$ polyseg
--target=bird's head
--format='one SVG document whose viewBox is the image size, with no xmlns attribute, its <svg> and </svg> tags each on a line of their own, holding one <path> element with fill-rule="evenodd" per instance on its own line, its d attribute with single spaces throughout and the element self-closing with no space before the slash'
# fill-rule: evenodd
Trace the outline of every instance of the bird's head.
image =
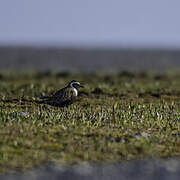
<svg viewBox="0 0 180 180">
<path fill-rule="evenodd" d="M 72 80 L 69 84 L 70 87 L 79 88 L 79 87 L 83 87 L 83 85 L 79 82 L 75 80 Z"/>
</svg>

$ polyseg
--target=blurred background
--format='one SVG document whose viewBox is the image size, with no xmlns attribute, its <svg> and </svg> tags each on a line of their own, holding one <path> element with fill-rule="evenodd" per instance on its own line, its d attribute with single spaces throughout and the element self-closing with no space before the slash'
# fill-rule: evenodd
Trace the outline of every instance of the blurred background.
<svg viewBox="0 0 180 180">
<path fill-rule="evenodd" d="M 180 23 L 179 21 L 180 13 L 179 9 L 180 5 L 180 1 L 176 0 L 171 1 L 167 0 L 153 0 L 149 1 L 139 0 L 134 1 L 130 0 L 113 0 L 109 1 L 103 0 L 90 0 L 86 1 L 82 0 L 60 0 L 37 0 L 25 1 L 21 0 L 17 1 L 6 0 L 0 2 L 0 70 L 35 70 L 42 71 L 46 70 L 59 71 L 80 71 L 84 72 L 109 71 L 119 71 L 123 70 L 134 71 L 139 70 L 160 71 L 164 71 L 176 69 L 180 68 Z"/>
</svg>

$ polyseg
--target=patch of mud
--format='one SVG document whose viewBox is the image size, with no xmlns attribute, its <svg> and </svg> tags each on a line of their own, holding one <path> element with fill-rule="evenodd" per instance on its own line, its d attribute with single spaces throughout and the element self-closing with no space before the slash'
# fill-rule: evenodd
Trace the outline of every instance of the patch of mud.
<svg viewBox="0 0 180 180">
<path fill-rule="evenodd" d="M 91 92 L 94 94 L 99 94 L 97 95 L 101 94 L 105 94 L 104 93 L 102 89 L 97 87 L 98 88 L 96 88 Z"/>
</svg>

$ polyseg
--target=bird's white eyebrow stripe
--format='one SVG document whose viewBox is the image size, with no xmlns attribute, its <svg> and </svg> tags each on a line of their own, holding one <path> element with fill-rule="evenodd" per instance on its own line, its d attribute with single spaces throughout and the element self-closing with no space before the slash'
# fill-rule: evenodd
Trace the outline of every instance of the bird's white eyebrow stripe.
<svg viewBox="0 0 180 180">
<path fill-rule="evenodd" d="M 80 83 L 78 82 L 71 82 L 70 85 L 73 86 L 71 85 L 76 84 L 80 85 Z"/>
</svg>

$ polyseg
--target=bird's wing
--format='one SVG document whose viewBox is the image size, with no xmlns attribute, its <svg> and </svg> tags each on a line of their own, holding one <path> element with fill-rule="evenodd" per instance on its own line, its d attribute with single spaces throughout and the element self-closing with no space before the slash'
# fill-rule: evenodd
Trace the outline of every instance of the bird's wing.
<svg viewBox="0 0 180 180">
<path fill-rule="evenodd" d="M 54 94 L 54 98 L 56 98 L 60 101 L 69 101 L 73 100 L 73 97 L 75 97 L 75 93 L 73 89 L 71 88 L 64 88 Z"/>
<path fill-rule="evenodd" d="M 64 87 L 66 88 L 61 89 L 54 94 L 53 97 L 62 97 L 64 93 L 64 91 L 68 88 Z"/>
<path fill-rule="evenodd" d="M 58 91 L 51 97 L 47 100 L 43 101 L 43 103 L 56 105 L 61 106 L 65 106 L 70 104 L 74 102 L 73 101 L 75 100 L 75 95 L 76 95 L 73 89 L 71 88 L 66 87 Z"/>
</svg>

